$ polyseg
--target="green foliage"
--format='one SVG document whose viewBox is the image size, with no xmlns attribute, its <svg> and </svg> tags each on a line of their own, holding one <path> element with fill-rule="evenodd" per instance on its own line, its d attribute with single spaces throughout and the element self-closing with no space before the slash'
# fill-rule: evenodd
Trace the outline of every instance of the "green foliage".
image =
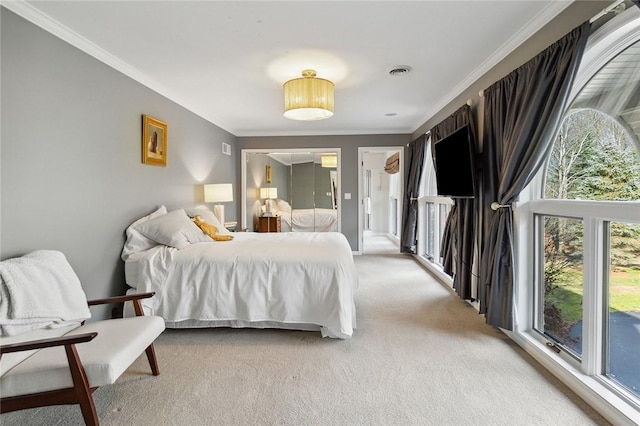
<svg viewBox="0 0 640 426">
<path fill-rule="evenodd" d="M 545 257 L 544 280 L 544 327 L 546 331 L 563 343 L 571 342 L 570 331 L 571 326 L 581 319 L 582 314 L 581 305 L 581 283 L 578 279 L 579 286 L 575 285 L 575 276 L 570 276 L 567 272 L 575 267 L 575 260 L 571 259 L 566 250 L 570 250 L 573 254 L 577 245 L 572 243 L 573 237 L 578 233 L 568 230 L 569 220 L 549 217 L 545 219 Z M 567 283 L 571 283 L 573 288 L 580 290 L 575 292 L 567 289 Z M 573 295 L 578 295 L 577 299 Z"/>
<path fill-rule="evenodd" d="M 636 224 L 626 224 L 614 222 L 610 224 L 611 246 L 611 262 L 614 270 L 620 270 L 628 268 L 634 269 L 640 271 L 640 225 Z"/>
<path fill-rule="evenodd" d="M 583 165 L 584 178 L 577 181 L 571 192 L 572 198 L 600 200 L 640 200 L 640 165 L 631 154 L 617 143 L 605 141 L 597 145 L 598 151 L 591 153 L 585 152 L 584 159 L 589 161 Z"/>
<path fill-rule="evenodd" d="M 608 200 L 626 201 L 631 200 L 640 200 L 640 154 L 619 124 L 609 117 L 594 110 L 582 110 L 565 118 L 553 147 L 547 168 L 545 187 L 545 197 L 550 198 Z"/>
</svg>

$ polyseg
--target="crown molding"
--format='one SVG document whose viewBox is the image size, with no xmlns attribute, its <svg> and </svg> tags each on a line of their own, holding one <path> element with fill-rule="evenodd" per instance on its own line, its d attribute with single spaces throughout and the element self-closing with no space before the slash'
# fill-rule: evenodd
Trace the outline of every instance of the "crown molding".
<svg viewBox="0 0 640 426">
<path fill-rule="evenodd" d="M 495 51 L 493 55 L 489 57 L 443 97 L 435 103 L 425 121 L 414 127 L 413 134 L 427 121 L 460 95 L 475 82 L 488 72 L 508 55 L 519 47 L 527 40 L 574 2 L 574 0 L 568 1 L 553 1 L 543 10 L 535 16 L 517 33 Z"/>
<path fill-rule="evenodd" d="M 217 121 L 215 122 L 200 113 L 178 94 L 170 90 L 144 73 L 105 50 L 23 0 L 0 1 L 1 6 L 15 13 L 21 17 L 96 59 L 152 90 L 174 102 L 211 123 L 235 136 L 234 132 L 227 126 Z"/>
</svg>

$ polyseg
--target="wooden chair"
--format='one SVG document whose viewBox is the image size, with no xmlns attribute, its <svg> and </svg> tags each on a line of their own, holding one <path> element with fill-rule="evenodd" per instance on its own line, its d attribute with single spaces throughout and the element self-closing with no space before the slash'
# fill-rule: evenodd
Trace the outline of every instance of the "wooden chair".
<svg viewBox="0 0 640 426">
<path fill-rule="evenodd" d="M 112 384 L 145 350 L 153 375 L 160 375 L 153 343 L 165 328 L 164 320 L 156 316 L 144 316 L 139 299 L 152 297 L 155 293 L 142 293 L 88 301 L 89 306 L 120 303 L 132 301 L 136 317 L 112 319 L 85 323 L 61 329 L 38 330 L 10 338 L 3 338 L 3 343 L 0 347 L 0 413 L 45 406 L 79 403 L 86 425 L 98 425 L 99 421 L 92 395 L 101 385 Z"/>
</svg>

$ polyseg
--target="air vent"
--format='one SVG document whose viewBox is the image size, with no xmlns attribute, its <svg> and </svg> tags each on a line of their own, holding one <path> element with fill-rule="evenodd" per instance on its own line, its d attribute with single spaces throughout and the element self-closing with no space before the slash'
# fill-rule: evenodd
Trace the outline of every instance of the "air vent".
<svg viewBox="0 0 640 426">
<path fill-rule="evenodd" d="M 403 75 L 408 73 L 412 70 L 410 66 L 400 65 L 402 66 L 397 66 L 391 69 L 389 72 L 390 75 L 395 76 Z"/>
<path fill-rule="evenodd" d="M 222 153 L 226 155 L 231 155 L 231 145 L 226 143 L 222 142 Z"/>
</svg>

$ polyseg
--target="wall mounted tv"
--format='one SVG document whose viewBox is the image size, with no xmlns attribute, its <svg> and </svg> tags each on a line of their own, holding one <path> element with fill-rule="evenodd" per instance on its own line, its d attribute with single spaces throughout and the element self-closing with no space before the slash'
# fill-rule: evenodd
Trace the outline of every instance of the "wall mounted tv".
<svg viewBox="0 0 640 426">
<path fill-rule="evenodd" d="M 456 198 L 472 198 L 476 196 L 475 170 L 475 143 L 469 125 L 465 125 L 449 135 L 436 142 L 433 147 L 433 155 L 438 195 Z"/>
</svg>

